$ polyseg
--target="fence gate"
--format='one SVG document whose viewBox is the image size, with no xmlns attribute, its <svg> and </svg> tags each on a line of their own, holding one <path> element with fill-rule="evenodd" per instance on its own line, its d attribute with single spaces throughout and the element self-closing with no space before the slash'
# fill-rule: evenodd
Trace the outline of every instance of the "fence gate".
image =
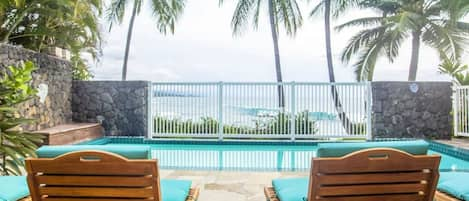
<svg viewBox="0 0 469 201">
<path fill-rule="evenodd" d="M 454 132 L 455 136 L 464 136 L 469 137 L 469 86 L 455 86 L 454 89 L 453 102 L 453 106 L 454 128 Z"/>
<path fill-rule="evenodd" d="M 272 139 L 283 139 L 296 140 L 334 138 L 371 138 L 371 85 L 367 83 L 299 83 L 295 82 L 283 83 L 243 83 L 214 82 L 210 83 L 153 83 L 151 88 L 150 109 L 150 137 L 163 138 L 185 137 L 190 138 L 208 138 L 221 140 L 228 139 L 253 139 L 257 140 Z"/>
</svg>

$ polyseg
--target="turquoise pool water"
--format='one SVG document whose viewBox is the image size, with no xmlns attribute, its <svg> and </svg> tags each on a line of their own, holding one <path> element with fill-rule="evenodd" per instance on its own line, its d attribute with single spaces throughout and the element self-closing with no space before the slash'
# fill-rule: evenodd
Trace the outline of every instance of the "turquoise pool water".
<svg viewBox="0 0 469 201">
<path fill-rule="evenodd" d="M 221 144 L 204 142 L 195 142 L 185 143 L 183 142 L 173 143 L 154 141 L 149 142 L 126 140 L 111 140 L 107 139 L 106 141 L 96 141 L 90 144 L 118 144 L 122 146 L 133 145 L 141 145 L 150 146 L 152 150 L 152 157 L 158 159 L 160 168 L 165 169 L 204 170 L 229 170 L 252 171 L 308 171 L 310 168 L 311 158 L 316 156 L 316 151 L 317 147 L 315 143 L 274 143 L 270 144 L 246 143 Z M 469 150 L 466 157 L 464 150 L 460 150 L 446 145 L 430 144 L 432 149 L 428 154 L 438 154 L 442 156 L 440 171 L 465 171 L 469 172 Z"/>
</svg>

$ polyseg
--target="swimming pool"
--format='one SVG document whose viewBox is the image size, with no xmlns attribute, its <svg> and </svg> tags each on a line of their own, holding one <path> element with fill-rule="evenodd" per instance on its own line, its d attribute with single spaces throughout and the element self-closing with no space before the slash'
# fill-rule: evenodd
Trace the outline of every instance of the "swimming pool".
<svg viewBox="0 0 469 201">
<path fill-rule="evenodd" d="M 316 156 L 317 143 L 313 142 L 299 142 L 295 143 L 283 142 L 212 142 L 190 141 L 166 141 L 146 140 L 142 138 L 103 138 L 85 143 L 88 144 L 118 144 L 124 146 L 140 144 L 150 146 L 152 151 L 152 157 L 157 158 L 161 169 L 202 170 L 265 171 L 308 171 L 310 168 L 311 158 Z M 469 172 L 469 151 L 438 143 L 429 140 L 430 148 L 429 154 L 439 154 L 443 156 L 440 165 L 440 171 L 465 171 Z"/>
</svg>

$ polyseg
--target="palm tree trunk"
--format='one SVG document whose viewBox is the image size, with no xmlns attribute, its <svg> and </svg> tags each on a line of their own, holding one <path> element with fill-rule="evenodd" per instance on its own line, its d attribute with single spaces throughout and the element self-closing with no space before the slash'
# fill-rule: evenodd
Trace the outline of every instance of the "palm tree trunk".
<svg viewBox="0 0 469 201">
<path fill-rule="evenodd" d="M 127 71 L 128 59 L 130 50 L 130 46 L 132 37 L 132 35 L 134 24 L 135 19 L 137 14 L 138 0 L 134 0 L 134 2 L 132 14 L 129 25 L 127 37 L 125 53 L 123 66 L 122 73 L 122 80 L 125 81 L 127 76 Z"/>
<path fill-rule="evenodd" d="M 271 29 L 274 48 L 275 64 L 276 74 L 276 78 L 278 83 L 282 83 L 283 82 L 282 75 L 280 57 L 279 47 L 278 40 L 278 35 L 276 23 L 275 21 L 274 10 L 273 0 L 269 0 L 269 13 L 270 25 Z M 285 107 L 285 98 L 283 85 L 279 84 L 277 87 L 278 93 L 278 106 L 283 110 Z"/>
<path fill-rule="evenodd" d="M 328 67 L 329 77 L 330 84 L 335 83 L 335 75 L 333 65 L 332 51 L 331 38 L 331 27 L 330 20 L 331 4 L 331 0 L 325 0 L 325 28 L 326 50 L 327 63 Z M 351 134 L 353 130 L 353 125 L 349 118 L 347 117 L 345 112 L 343 109 L 341 101 L 340 101 L 337 89 L 335 85 L 331 85 L 331 92 L 334 103 L 335 108 L 338 114 L 338 116 L 342 123 L 343 127 L 348 134 Z"/>
<path fill-rule="evenodd" d="M 416 81 L 416 77 L 418 68 L 419 58 L 420 46 L 421 32 L 417 31 L 415 32 L 413 32 L 412 45 L 412 49 L 411 60 L 410 64 L 408 81 Z"/>
</svg>

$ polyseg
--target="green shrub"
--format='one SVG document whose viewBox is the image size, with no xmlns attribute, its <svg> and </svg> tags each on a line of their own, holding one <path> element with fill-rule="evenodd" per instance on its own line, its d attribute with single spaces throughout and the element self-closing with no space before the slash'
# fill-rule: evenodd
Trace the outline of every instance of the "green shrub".
<svg viewBox="0 0 469 201">
<path fill-rule="evenodd" d="M 291 133 L 292 117 L 290 114 L 280 113 L 274 117 L 260 117 L 254 121 L 254 126 L 228 125 L 223 125 L 223 132 L 226 134 L 245 134 L 243 133 L 252 134 L 258 133 L 267 134 L 286 134 Z M 157 133 L 185 133 L 189 134 L 194 133 L 199 133 L 214 134 L 218 133 L 219 122 L 215 119 L 210 117 L 204 117 L 197 121 L 176 119 L 170 119 L 163 117 L 156 117 L 154 121 L 155 125 L 154 130 Z M 310 119 L 307 112 L 303 112 L 295 116 L 295 133 L 300 134 L 314 134 L 318 132 L 318 129 L 316 123 L 313 119 Z"/>
<path fill-rule="evenodd" d="M 0 175 L 20 175 L 24 164 L 22 159 L 31 156 L 35 156 L 35 151 L 37 148 L 37 144 L 42 143 L 42 136 L 35 134 L 24 132 L 21 130 L 20 126 L 34 121 L 31 119 L 23 118 L 18 116 L 17 108 L 18 104 L 22 103 L 34 97 L 37 92 L 34 88 L 31 87 L 31 74 L 35 67 L 32 62 L 27 62 L 16 67 L 14 66 L 9 66 L 7 70 L 0 79 Z"/>
</svg>

